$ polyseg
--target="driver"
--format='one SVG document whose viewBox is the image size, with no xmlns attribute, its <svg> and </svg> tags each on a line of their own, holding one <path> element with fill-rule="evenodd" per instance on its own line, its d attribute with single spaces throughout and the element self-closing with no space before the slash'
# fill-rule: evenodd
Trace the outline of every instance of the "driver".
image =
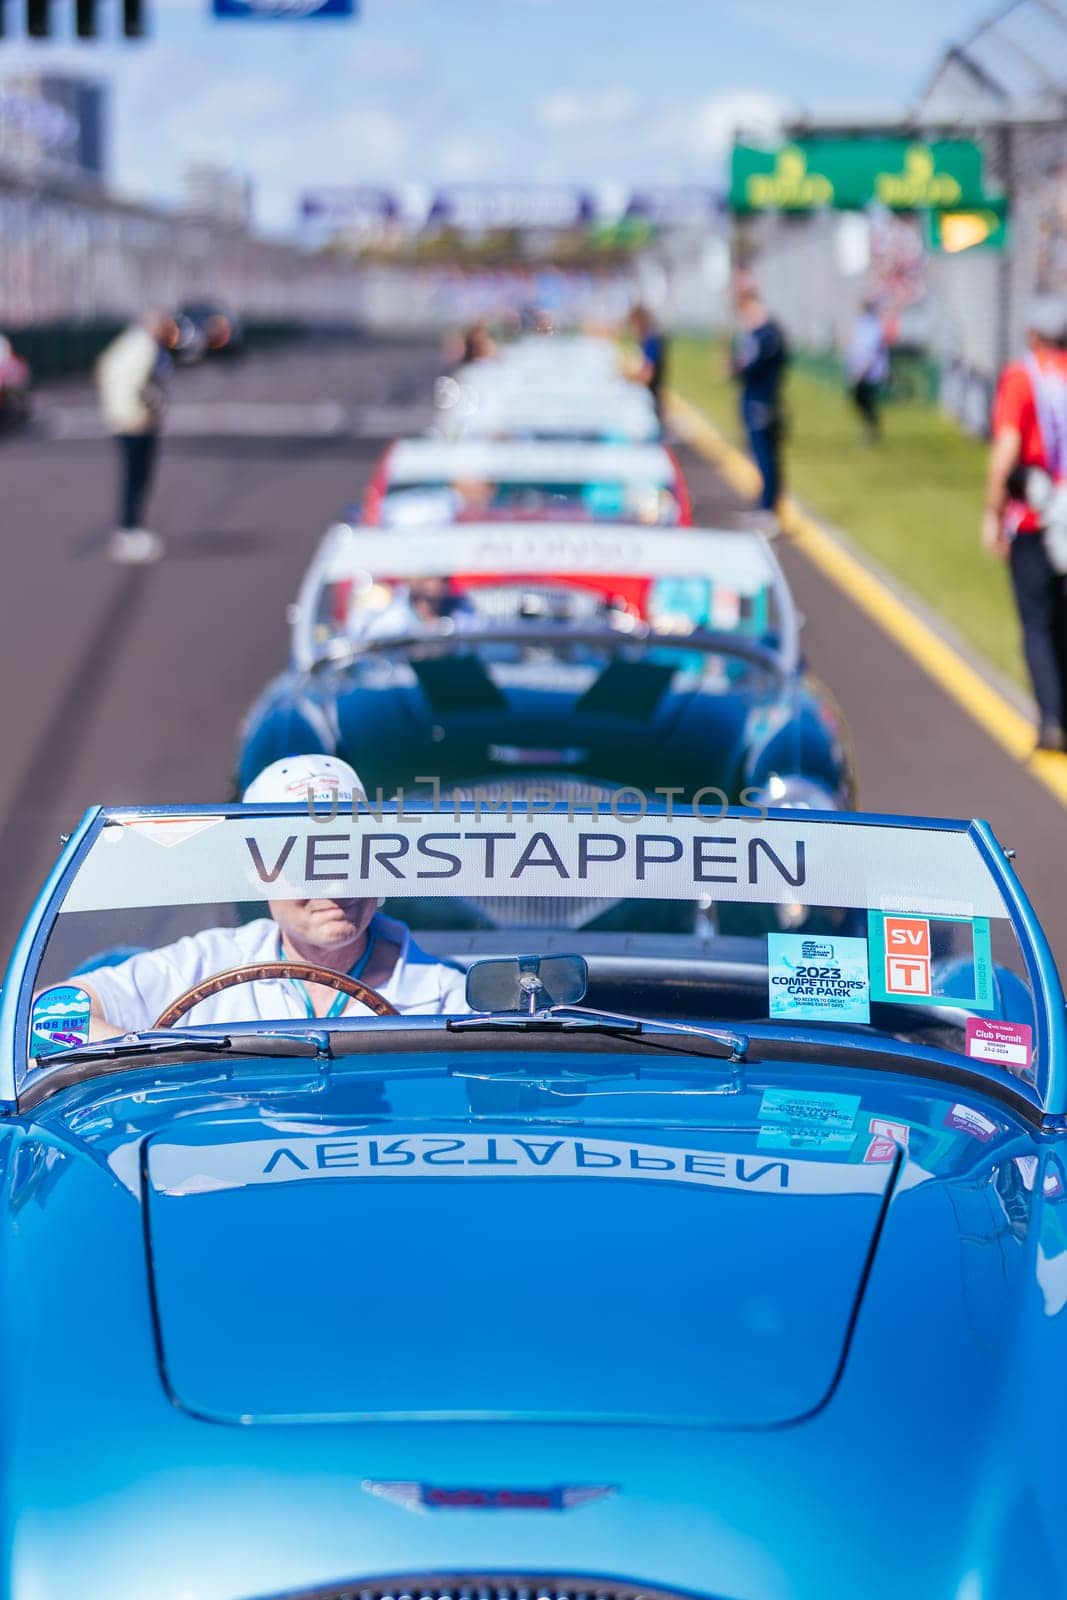
<svg viewBox="0 0 1067 1600">
<path fill-rule="evenodd" d="M 319 966 L 357 979 L 383 997 L 401 1014 L 466 1013 L 464 972 L 432 957 L 416 946 L 405 924 L 382 915 L 377 899 L 292 899 L 269 902 L 270 915 L 237 927 L 213 927 L 158 949 L 139 953 L 117 965 L 99 968 L 75 980 L 91 997 L 90 1037 L 96 1039 L 152 1028 L 161 1012 L 185 991 L 217 974 L 266 962 L 289 961 Z M 219 1024 L 367 1014 L 364 1005 L 330 985 L 292 978 L 263 978 L 242 982 L 198 1003 L 180 1020 L 184 1024 Z M 310 794 L 315 804 L 351 808 L 354 795 L 366 798 L 360 778 L 346 762 L 327 755 L 288 757 L 271 764 L 250 784 L 243 797 L 245 803 L 301 802 Z"/>
</svg>

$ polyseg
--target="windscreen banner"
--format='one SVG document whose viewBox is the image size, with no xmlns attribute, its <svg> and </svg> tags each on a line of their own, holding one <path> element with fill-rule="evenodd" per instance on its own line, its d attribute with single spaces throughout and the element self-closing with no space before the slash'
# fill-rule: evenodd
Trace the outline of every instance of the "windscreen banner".
<svg viewBox="0 0 1067 1600">
<path fill-rule="evenodd" d="M 596 809 L 558 811 L 551 794 L 529 790 L 512 800 L 505 791 L 461 806 L 442 791 L 439 804 L 417 813 L 360 801 L 351 812 L 224 816 L 135 815 L 106 822 L 80 865 L 61 908 L 66 912 L 149 906 L 345 897 L 525 895 L 732 901 L 906 911 L 921 905 L 928 916 L 1007 916 L 999 891 L 969 833 L 804 819 L 803 812 L 780 817 L 723 813 L 714 805 L 698 815 L 647 815 L 647 799 L 634 790 L 620 790 Z"/>
</svg>

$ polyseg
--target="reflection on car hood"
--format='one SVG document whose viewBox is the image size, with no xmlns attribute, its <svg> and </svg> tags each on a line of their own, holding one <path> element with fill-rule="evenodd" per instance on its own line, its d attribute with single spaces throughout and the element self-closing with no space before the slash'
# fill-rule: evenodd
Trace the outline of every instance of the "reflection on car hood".
<svg viewBox="0 0 1067 1600">
<path fill-rule="evenodd" d="M 825 1595 L 830 1547 L 838 1593 L 878 1600 L 946 1600 L 982 1587 L 983 1600 L 1057 1591 L 1048 1530 L 1058 1528 L 1054 1450 L 1067 1414 L 1054 1381 L 1028 1406 L 1037 1371 L 1055 1372 L 1067 1291 L 1063 1184 L 1054 1142 L 1034 1139 L 994 1101 L 884 1073 L 781 1077 L 784 1087 L 863 1096 L 851 1155 L 769 1151 L 755 1132 L 763 1087 L 691 1098 L 706 1072 L 676 1100 L 658 1072 L 636 1078 L 623 1110 L 614 1083 L 576 1081 L 567 1120 L 527 1116 L 545 1097 L 505 1078 L 515 1052 L 479 1056 L 479 1080 L 385 1074 L 385 1081 L 310 1062 L 220 1072 L 218 1061 L 82 1084 L 40 1107 L 34 1127 L 0 1129 L 6 1361 L 0 1374 L 0 1466 L 12 1595 L 94 1595 L 143 1600 L 151 1573 L 160 1596 L 194 1593 L 208 1600 L 359 1588 L 374 1574 L 478 1574 L 527 1573 L 619 1575 L 684 1593 L 770 1600 Z M 591 1402 L 641 1411 L 674 1403 L 684 1387 L 661 1370 L 666 1351 L 694 1388 L 681 1399 L 734 1415 L 783 1414 L 832 1383 L 832 1398 L 799 1426 L 752 1429 L 427 1421 L 232 1426 L 206 1424 L 169 1399 L 161 1379 L 156 1311 L 169 1375 L 182 1400 L 233 1406 L 377 1404 L 417 1405 L 472 1393 L 474 1405 L 554 1403 L 570 1419 Z M 570 1511 L 411 1511 L 423 1489 L 557 1491 L 615 1487 Z M 872 1118 L 910 1131 L 908 1163 L 866 1163 Z M 421 1120 L 431 1108 L 466 1101 L 475 1085 L 500 1099 L 454 1121 Z M 859 1289 L 860 1244 L 888 1184 L 894 1191 Z M 151 1283 L 146 1269 L 142 1165 L 151 1163 Z M 532 1180 L 505 1139 L 522 1137 L 539 1157 Z M 432 1163 L 410 1141 L 414 1131 L 436 1139 Z M 618 1362 L 630 1392 L 599 1373 Z M 908 1537 L 885 1539 L 887 1512 Z"/>
<path fill-rule="evenodd" d="M 639 1141 L 628 1131 L 579 1138 L 566 1128 L 499 1125 L 496 1131 L 337 1130 L 265 1136 L 262 1122 L 215 1131 L 189 1123 L 150 1142 L 147 1165 L 149 1232 L 165 1379 L 177 1402 L 194 1413 L 231 1422 L 400 1416 L 690 1422 L 737 1428 L 785 1423 L 816 1409 L 827 1396 L 840 1363 L 894 1166 L 853 1167 L 761 1151 L 752 1133 Z M 565 1359 L 556 1359 L 550 1328 L 561 1321 L 571 1326 Z"/>
</svg>

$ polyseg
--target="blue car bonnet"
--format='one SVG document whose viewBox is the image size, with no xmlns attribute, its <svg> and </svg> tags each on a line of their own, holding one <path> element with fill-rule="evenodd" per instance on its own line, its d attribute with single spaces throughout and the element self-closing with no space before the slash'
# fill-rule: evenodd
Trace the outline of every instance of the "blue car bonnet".
<svg viewBox="0 0 1067 1600">
<path fill-rule="evenodd" d="M 149 1143 L 147 1165 L 149 1235 L 165 1377 L 175 1400 L 192 1412 L 229 1422 L 407 1416 L 641 1420 L 737 1427 L 773 1425 L 795 1419 L 821 1404 L 838 1369 L 894 1167 L 843 1168 L 815 1159 L 778 1159 L 758 1151 L 752 1132 L 701 1128 L 678 1142 L 635 1140 L 633 1129 L 597 1130 L 589 1137 L 541 1122 L 470 1131 L 337 1128 L 265 1137 L 259 1120 L 220 1133 L 191 1120 Z M 561 1328 L 557 1359 L 546 1361 L 546 1323 Z"/>
</svg>

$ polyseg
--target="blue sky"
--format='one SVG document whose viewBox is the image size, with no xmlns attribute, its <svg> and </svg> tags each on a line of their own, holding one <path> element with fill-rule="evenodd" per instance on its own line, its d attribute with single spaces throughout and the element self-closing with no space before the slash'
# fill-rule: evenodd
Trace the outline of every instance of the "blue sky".
<svg viewBox="0 0 1067 1600">
<path fill-rule="evenodd" d="M 780 108 L 876 113 L 898 110 L 912 100 L 941 49 L 985 14 L 980 0 L 809 0 L 802 7 L 793 0 L 364 0 L 359 22 L 219 23 L 208 17 L 209 0 L 146 0 L 154 18 L 153 37 L 142 44 L 0 41 L 0 78 L 27 67 L 78 68 L 113 82 L 112 166 L 116 182 L 126 193 L 167 201 L 177 197 L 186 159 L 215 159 L 247 170 L 256 182 L 258 217 L 273 230 L 290 225 L 301 190 L 351 182 L 396 184 L 467 180 L 607 182 L 706 181 L 717 178 L 737 120 L 764 122 Z M 57 16 L 74 0 L 52 0 Z"/>
</svg>

